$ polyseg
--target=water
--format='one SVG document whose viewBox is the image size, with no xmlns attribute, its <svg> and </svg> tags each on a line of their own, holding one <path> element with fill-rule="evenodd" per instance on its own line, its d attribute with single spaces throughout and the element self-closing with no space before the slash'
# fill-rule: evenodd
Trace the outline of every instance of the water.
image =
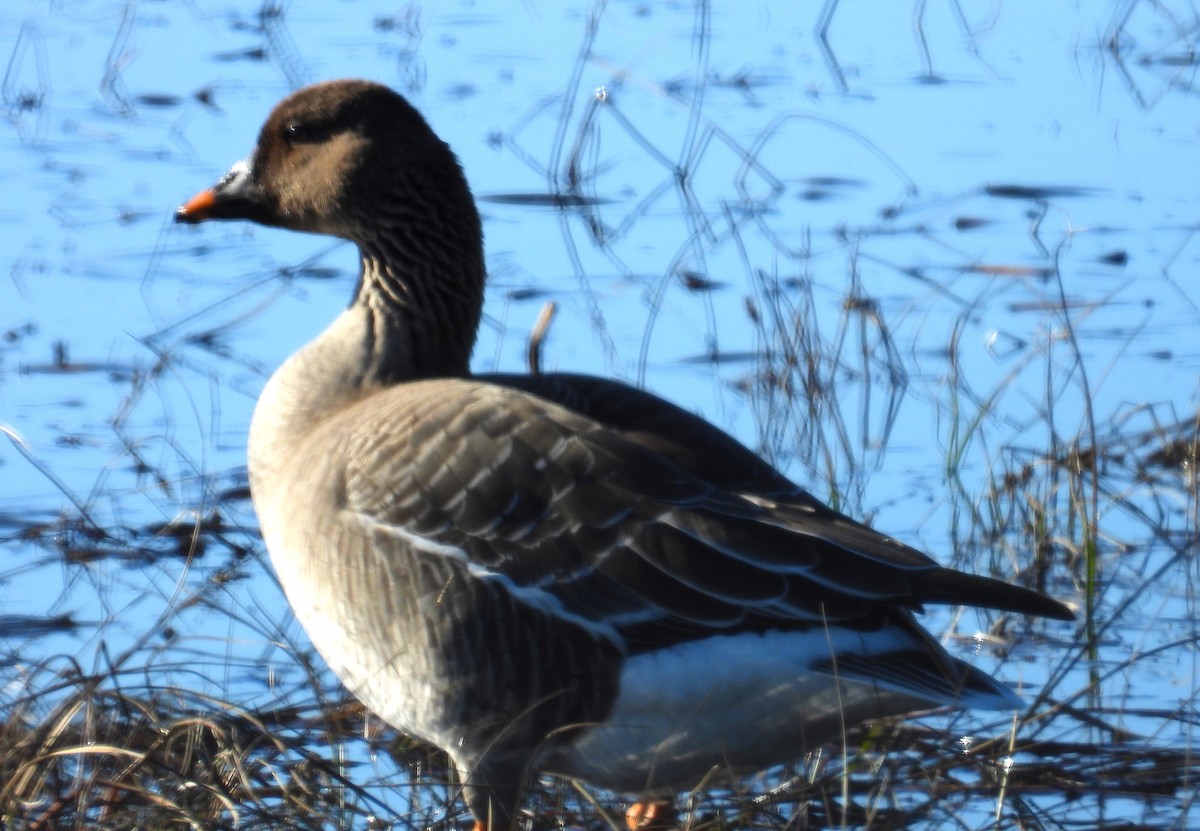
<svg viewBox="0 0 1200 831">
<path fill-rule="evenodd" d="M 264 114 L 283 94 L 308 81 L 350 75 L 380 79 L 409 95 L 460 156 L 484 212 L 491 280 L 475 368 L 522 370 L 527 336 L 546 299 L 558 303 L 542 365 L 638 382 L 725 427 L 840 507 L 948 562 L 1012 579 L 1042 543 L 1055 560 L 1047 590 L 1080 604 L 1082 518 L 1097 516 L 1101 567 L 1095 652 L 1080 648 L 1088 632 L 1040 623 L 1006 654 L 983 648 L 976 662 L 1034 694 L 1062 668 L 1051 694 L 1135 733 L 1146 748 L 1191 748 L 1195 727 L 1164 712 L 1194 709 L 1196 624 L 1190 586 L 1197 521 L 1194 469 L 1152 460 L 1196 416 L 1198 307 L 1196 10 L 1183 3 L 1053 6 L 1005 0 L 981 12 L 954 4 L 833 4 L 824 44 L 814 33 L 822 14 L 813 4 L 526 3 L 500 9 L 466 3 L 384 8 L 349 2 L 292 6 L 10 2 L 0 9 L 0 29 L 11 56 L 3 85 L 0 323 L 0 422 L 20 439 L 0 445 L 0 657 L 12 701 L 68 655 L 90 671 L 123 670 L 251 706 L 311 700 L 310 680 L 295 659 L 307 647 L 266 567 L 244 492 L 244 434 L 263 378 L 345 304 L 357 265 L 346 245 L 238 224 L 184 228 L 169 224 L 173 208 L 249 151 Z M 1175 801 L 1079 806 L 1047 796 L 1048 814 L 1062 821 L 1102 815 L 1146 821 Z M 1099 484 L 1058 467 L 1073 445 L 1101 447 Z M 927 625 L 971 639 L 988 619 L 937 613 Z M 1105 733 L 1055 720 L 1042 734 L 1110 744 Z M 530 198 L 565 191 L 573 180 L 585 206 L 560 210 Z"/>
</svg>

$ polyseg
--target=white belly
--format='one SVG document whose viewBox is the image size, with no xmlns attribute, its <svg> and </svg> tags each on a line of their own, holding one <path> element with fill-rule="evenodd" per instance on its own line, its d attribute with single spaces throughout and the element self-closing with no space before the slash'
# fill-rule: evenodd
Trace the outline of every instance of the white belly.
<svg viewBox="0 0 1200 831">
<path fill-rule="evenodd" d="M 837 737 L 849 725 L 873 717 L 910 711 L 931 704 L 860 680 L 837 683 L 832 675 L 810 669 L 812 663 L 829 659 L 830 650 L 883 651 L 912 645 L 902 633 L 872 632 L 868 641 L 860 633 L 836 629 L 799 633 L 752 633 L 715 637 L 666 651 L 634 656 L 625 663 L 620 695 L 606 724 L 586 730 L 572 746 L 548 752 L 535 767 L 620 791 L 682 790 L 696 785 L 713 769 L 733 776 L 800 759 L 806 752 Z"/>
</svg>

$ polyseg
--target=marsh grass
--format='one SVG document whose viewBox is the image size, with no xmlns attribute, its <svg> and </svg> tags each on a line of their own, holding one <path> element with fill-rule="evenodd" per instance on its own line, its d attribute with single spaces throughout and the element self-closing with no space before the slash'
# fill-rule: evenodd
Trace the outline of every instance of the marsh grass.
<svg viewBox="0 0 1200 831">
<path fill-rule="evenodd" d="M 1130 407 L 1104 419 L 1088 410 L 1086 431 L 1038 450 L 1034 443 L 998 445 L 988 479 L 974 489 L 958 474 L 968 444 L 988 444 L 991 415 L 1015 386 L 1010 374 L 980 397 L 959 374 L 952 343 L 946 363 L 946 474 L 957 490 L 953 503 L 958 550 L 991 552 L 990 573 L 1061 596 L 1093 595 L 1076 637 L 1067 629 L 997 615 L 976 639 L 985 651 L 1036 654 L 1050 666 L 1043 683 L 1025 695 L 1029 706 L 1010 726 L 992 723 L 988 739 L 973 739 L 955 716 L 912 723 L 891 721 L 852 728 L 843 745 L 730 787 L 705 782 L 681 798 L 683 828 L 1076 828 L 1081 810 L 1105 827 L 1181 827 L 1199 769 L 1191 744 L 1197 725 L 1194 673 L 1174 709 L 1141 706 L 1116 681 L 1146 664 L 1146 675 L 1161 674 L 1157 662 L 1186 662 L 1197 646 L 1192 627 L 1173 638 L 1139 610 L 1150 599 L 1177 595 L 1196 548 L 1198 420 L 1150 405 Z M 8 535 L 57 553 L 68 570 L 113 557 L 145 563 L 205 563 L 206 579 L 174 597 L 146 635 L 120 655 L 110 655 L 101 639 L 88 667 L 77 657 L 47 658 L 23 669 L 19 689 L 10 685 L 0 736 L 0 814 L 6 828 L 446 828 L 466 825 L 443 754 L 396 735 L 342 695 L 282 622 L 266 619 L 253 623 L 295 665 L 278 669 L 285 706 L 251 709 L 218 694 L 229 685 L 228 653 L 177 651 L 193 611 L 251 619 L 221 589 L 243 578 L 261 547 L 252 529 L 226 519 L 246 512 L 246 492 L 236 473 L 210 476 L 200 504 L 178 509 L 175 523 L 98 527 L 86 504 L 52 522 L 9 522 Z M 883 416 L 858 422 L 886 439 L 906 379 L 884 314 L 853 280 L 830 337 L 823 334 L 811 290 L 760 284 L 746 306 L 763 346 L 749 375 L 732 389 L 758 407 L 759 438 L 777 448 L 803 446 L 831 485 L 864 466 L 838 393 L 848 373 L 856 384 L 880 384 L 884 392 L 856 401 L 874 400 Z M 525 804 L 533 827 L 617 828 L 625 806 L 619 797 L 552 779 L 537 779 Z M 1070 340 L 1055 335 L 1021 362 L 1048 373 L 1047 397 L 1036 404 L 1049 433 L 1080 356 L 1062 360 L 1055 351 Z M 139 460 L 149 481 L 169 484 L 156 499 L 176 500 L 183 490 L 176 476 Z M 1110 646 L 1142 628 L 1139 647 L 1126 654 Z M 1103 533 L 1114 514 L 1123 518 L 1121 539 Z M 42 624 L 67 630 L 82 625 L 67 615 Z M 978 558 L 965 566 L 982 571 L 989 562 Z"/>
<path fill-rule="evenodd" d="M 644 380 L 664 312 L 678 305 L 695 310 L 705 334 L 697 360 L 730 379 L 727 390 L 751 415 L 750 444 L 838 509 L 871 519 L 870 473 L 893 462 L 901 409 L 916 397 L 941 449 L 938 522 L 948 529 L 944 560 L 1077 602 L 1079 628 L 996 615 L 950 627 L 949 639 L 974 645 L 981 659 L 1009 657 L 997 674 L 1028 667 L 1036 678 L 1016 719 L 982 723 L 955 714 L 853 727 L 839 745 L 731 786 L 715 777 L 679 798 L 687 829 L 924 828 L 1184 828 L 1195 825 L 1199 675 L 1193 584 L 1200 519 L 1200 416 L 1179 410 L 1167 390 L 1100 413 L 1084 321 L 1106 301 L 1072 299 L 1066 250 L 1041 245 L 1044 227 L 1022 231 L 1040 247 L 1036 263 L 987 260 L 959 235 L 988 222 L 963 210 L 938 230 L 926 222 L 946 206 L 922 202 L 915 185 L 863 137 L 837 132 L 891 169 L 901 194 L 860 225 L 781 230 L 776 219 L 790 179 L 770 152 L 806 117 L 781 114 L 754 143 L 741 144 L 706 113 L 708 6 L 696 5 L 697 62 L 679 88 L 654 94 L 688 113 L 679 145 L 661 147 L 614 96 L 569 93 L 540 103 L 500 141 L 513 156 L 538 170 L 567 231 L 563 243 L 602 344 L 616 351 L 579 250 L 595 254 L 620 278 L 644 287 L 648 310 L 638 366 Z M 49 633 L 75 638 L 54 657 L 31 658 L 21 646 L 0 658 L 8 673 L 0 719 L 0 827 L 17 831 L 56 829 L 460 828 L 469 826 L 443 754 L 399 736 L 345 697 L 280 607 L 242 590 L 248 574 L 266 571 L 241 470 L 214 470 L 174 434 L 145 435 L 130 416 L 180 363 L 231 358 L 211 331 L 154 346 L 151 369 L 104 368 L 121 402 L 112 420 L 116 456 L 88 494 L 75 494 L 44 464 L 68 507 L 0 517 L 0 536 L 38 555 L 36 567 L 62 570 L 63 595 L 83 589 L 102 598 L 99 620 L 68 612 L 0 620 L 9 642 L 36 646 Z M 535 828 L 620 828 L 621 797 L 539 777 L 526 798 L 527 821 Z M 1038 308 L 1038 322 L 999 372 L 963 360 L 982 317 L 1004 302 Z M 600 198 L 606 167 L 597 145 L 601 135 L 640 149 L 663 178 L 630 205 Z M 670 198 L 682 223 L 652 277 L 631 264 L 640 231 Z M 1018 202 L 1043 219 L 1061 190 L 995 186 L 961 198 L 974 211 L 1002 213 L 997 200 Z M 948 255 L 941 273 L 877 251 L 876 242 L 904 236 Z M 923 305 L 955 309 L 933 355 L 916 347 Z M 819 39 L 840 86 L 848 83 L 827 36 L 838 3 L 822 11 Z M 283 8 L 263 7 L 265 38 L 288 44 Z M 548 116 L 555 129 L 548 150 L 531 152 L 522 139 Z M 585 33 L 572 83 L 576 86 L 604 14 L 598 5 Z M 124 632 L 126 604 L 152 608 L 144 631 Z M 554 352 L 554 324 L 547 322 L 529 346 L 532 357 Z M 805 183 L 812 199 L 850 185 L 831 178 Z M 1145 678 L 1171 685 L 1167 695 L 1144 696 Z M 742 341 L 727 332 L 735 315 L 752 336 Z M 137 486 L 121 490 L 117 469 L 134 470 Z M 38 372 L 81 372 L 66 359 Z M 713 197 L 712 168 L 723 174 L 725 189 Z M 151 599 L 111 601 L 131 590 Z"/>
</svg>

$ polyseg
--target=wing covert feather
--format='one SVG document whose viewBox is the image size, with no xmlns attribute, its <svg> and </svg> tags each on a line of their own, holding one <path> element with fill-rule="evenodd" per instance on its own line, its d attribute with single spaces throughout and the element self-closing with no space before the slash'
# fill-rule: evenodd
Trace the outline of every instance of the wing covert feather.
<svg viewBox="0 0 1200 831">
<path fill-rule="evenodd" d="M 656 644 L 736 627 L 798 628 L 829 620 L 872 627 L 889 607 L 920 609 L 923 576 L 945 571 L 924 555 L 833 512 L 794 485 L 785 493 L 778 473 L 754 480 L 755 463 L 735 458 L 738 480 L 761 491 L 734 492 L 681 467 L 667 439 L 643 443 L 623 425 L 612 426 L 522 390 L 474 380 L 412 384 L 388 400 L 384 418 L 379 393 L 372 398 L 371 420 L 390 429 L 347 431 L 365 446 L 351 449 L 346 481 L 349 505 L 375 522 L 394 526 L 464 558 L 476 574 L 511 581 L 526 601 L 548 609 L 558 608 L 620 631 L 629 626 Z M 951 584 L 934 579 L 931 600 Z M 704 428 L 741 447 L 713 427 Z"/>
</svg>

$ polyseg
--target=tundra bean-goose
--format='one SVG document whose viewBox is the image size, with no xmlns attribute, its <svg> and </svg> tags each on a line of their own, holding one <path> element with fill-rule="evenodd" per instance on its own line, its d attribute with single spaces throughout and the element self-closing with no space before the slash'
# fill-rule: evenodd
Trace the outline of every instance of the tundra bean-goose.
<svg viewBox="0 0 1200 831">
<path fill-rule="evenodd" d="M 344 79 L 304 88 L 280 102 L 263 125 L 252 155 L 177 210 L 180 223 L 238 219 L 347 239 L 358 245 L 362 270 L 349 307 L 269 378 L 255 409 L 249 437 L 249 483 L 265 543 L 288 599 L 318 651 L 350 691 L 396 728 L 447 750 L 478 829 L 513 827 L 524 778 L 532 772 L 552 772 L 635 795 L 693 787 L 714 769 L 734 776 L 796 759 L 858 721 L 945 705 L 1001 709 L 1021 704 L 1009 688 L 948 654 L 913 618 L 928 603 L 966 604 L 1070 620 L 1067 607 L 1034 591 L 941 567 L 925 555 L 828 508 L 720 430 L 675 405 L 620 382 L 578 375 L 472 375 L 468 363 L 481 315 L 485 270 L 480 216 L 456 156 L 404 97 L 377 83 Z"/>
</svg>

